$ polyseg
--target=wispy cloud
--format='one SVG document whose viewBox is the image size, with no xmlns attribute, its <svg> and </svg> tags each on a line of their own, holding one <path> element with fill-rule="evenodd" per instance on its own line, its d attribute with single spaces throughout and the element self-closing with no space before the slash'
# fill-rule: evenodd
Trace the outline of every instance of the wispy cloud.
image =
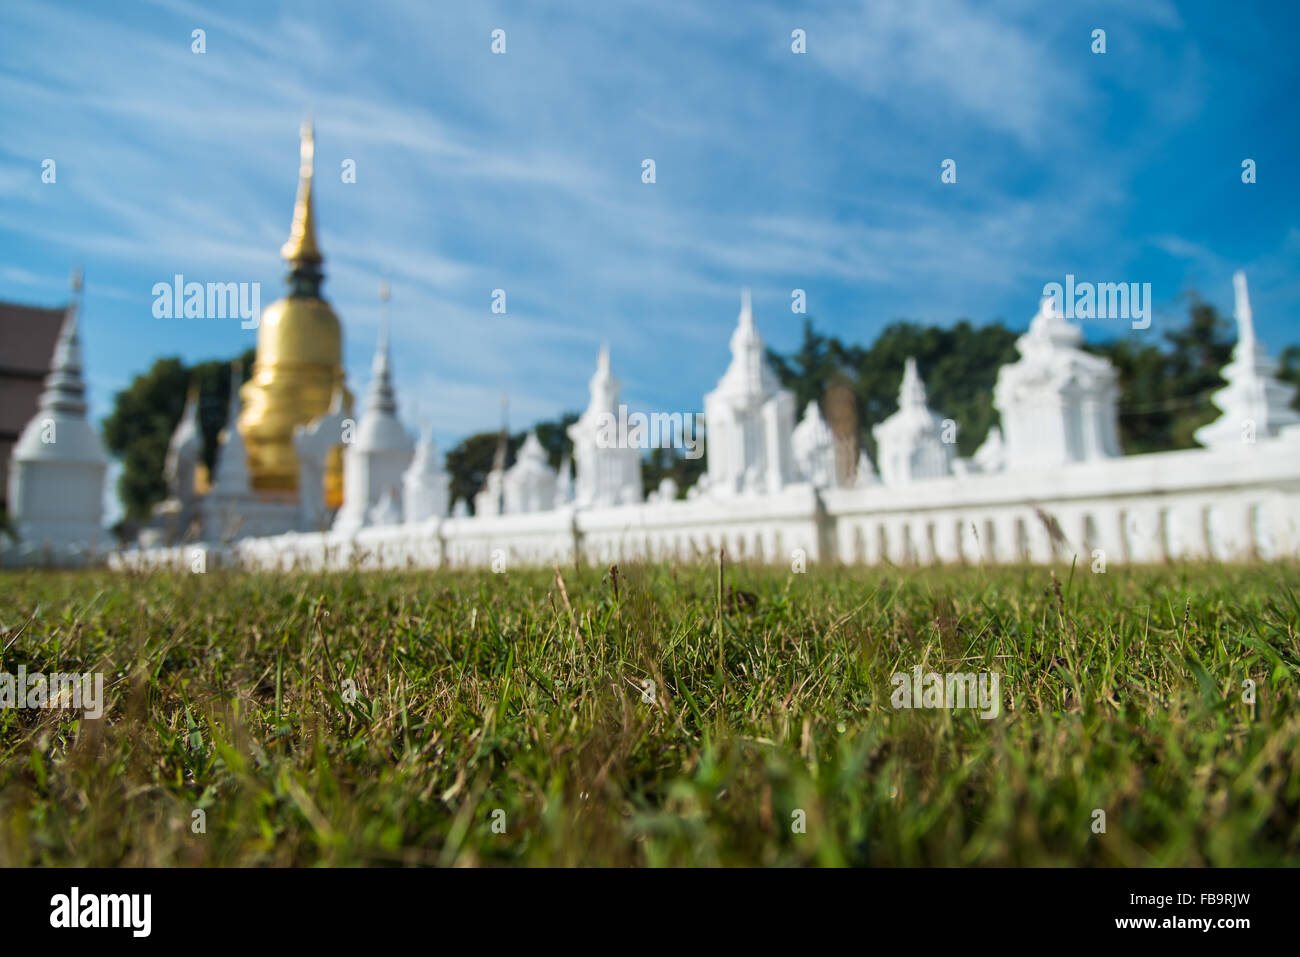
<svg viewBox="0 0 1300 957">
<path fill-rule="evenodd" d="M 381 273 L 390 277 L 398 385 L 409 407 L 425 406 L 444 440 L 496 423 L 500 392 L 511 392 L 513 422 L 582 405 L 597 343 L 609 341 L 631 405 L 693 409 L 722 372 L 740 286 L 754 286 L 760 326 L 776 347 L 794 345 L 802 318 L 789 313 L 790 288 L 804 287 L 821 328 L 863 341 L 899 315 L 942 323 L 963 316 L 1027 321 L 1043 282 L 1062 273 L 1149 271 L 1170 295 L 1187 283 L 1220 284 L 1232 260 L 1260 264 L 1260 297 L 1278 309 L 1297 306 L 1294 188 L 1260 183 L 1253 240 L 1223 233 L 1236 193 L 1216 200 L 1216 216 L 1192 216 L 1199 198 L 1164 185 L 1173 173 L 1209 183 L 1240 149 L 1290 156 L 1296 134 L 1266 108 L 1295 76 L 1280 58 L 1252 76 L 1220 58 L 1216 13 L 1200 4 L 1102 2 L 1083 10 L 1024 2 L 804 3 L 639 0 L 624 4 L 430 4 L 420 0 L 277 11 L 247 0 L 211 7 L 175 0 L 126 7 L 10 0 L 0 12 L 0 104 L 7 134 L 0 146 L 0 295 L 59 297 L 70 264 L 86 264 L 91 370 L 122 383 L 160 354 L 222 355 L 252 344 L 252 333 L 210 324 L 157 326 L 142 292 L 174 272 L 263 282 L 265 304 L 276 294 L 295 183 L 298 120 L 310 109 L 317 124 L 317 207 L 330 296 L 344 322 L 349 382 L 364 390 L 379 316 L 374 290 Z M 1212 97 L 1236 96 L 1231 130 L 1207 106 Z M 58 184 L 39 183 L 41 158 L 58 160 Z M 1242 36 L 1261 32 L 1258 13 L 1238 11 Z M 1106 55 L 1089 52 L 1092 27 L 1108 29 Z M 942 159 L 958 161 L 958 184 L 939 183 Z M 505 29 L 509 53 L 491 54 L 490 32 Z M 808 54 L 790 52 L 792 29 L 807 31 Z M 191 53 L 191 29 L 207 30 L 207 53 Z M 494 288 L 507 291 L 509 313 L 489 311 Z M 657 183 L 640 181 L 645 158 L 656 161 Z M 95 385 L 91 398 L 102 415 L 111 396 Z M 342 161 L 355 161 L 356 183 L 341 181 Z"/>
</svg>

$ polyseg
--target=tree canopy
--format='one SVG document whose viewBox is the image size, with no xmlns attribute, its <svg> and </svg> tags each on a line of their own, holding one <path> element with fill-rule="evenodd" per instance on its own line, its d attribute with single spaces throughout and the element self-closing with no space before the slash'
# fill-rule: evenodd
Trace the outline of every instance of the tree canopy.
<svg viewBox="0 0 1300 957">
<path fill-rule="evenodd" d="M 228 408 L 230 385 L 230 360 L 209 360 L 187 367 L 179 357 L 165 357 L 155 361 L 148 371 L 135 377 L 129 386 L 116 395 L 112 412 L 104 421 L 103 435 L 106 448 L 121 461 L 123 467 L 118 483 L 118 493 L 130 522 L 147 518 L 153 506 L 167 497 L 163 470 L 168 445 L 184 411 L 188 391 L 192 383 L 199 388 L 199 417 L 203 440 L 202 460 L 211 472 L 215 461 L 218 434 L 225 424 Z M 242 362 L 244 382 L 251 374 L 256 351 L 250 348 L 237 358 Z"/>
<path fill-rule="evenodd" d="M 794 392 L 801 411 L 810 399 L 821 400 L 836 374 L 849 378 L 857 397 L 861 439 L 874 459 L 876 451 L 870 428 L 897 409 L 897 393 L 906 357 L 915 356 L 932 409 L 956 421 L 958 454 L 972 455 L 997 419 L 992 396 L 999 367 L 1018 358 L 1014 344 L 1019 335 L 997 322 L 977 328 L 964 319 L 946 329 L 899 321 L 887 326 L 869 347 L 851 346 L 816 332 L 810 319 L 805 321 L 803 344 L 787 357 L 769 349 L 769 358 L 783 384 Z M 1235 339 L 1234 329 L 1211 305 L 1192 296 L 1186 323 L 1166 330 L 1159 339 L 1135 332 L 1106 342 L 1084 345 L 1086 350 L 1110 360 L 1117 367 L 1120 396 L 1118 413 L 1121 448 L 1128 454 L 1195 447 L 1194 431 L 1220 415 L 1210 396 L 1225 384 L 1219 372 L 1230 358 Z M 1300 346 L 1292 345 L 1280 353 L 1279 378 L 1300 385 Z M 1294 404 L 1300 410 L 1300 392 Z"/>
<path fill-rule="evenodd" d="M 818 335 L 811 319 L 805 319 L 803 344 L 787 358 L 769 349 L 769 359 L 782 383 L 794 392 L 800 417 L 810 400 L 821 401 L 837 373 L 848 379 L 858 402 L 859 438 L 874 461 L 877 455 L 871 427 L 897 410 L 897 398 L 906 358 L 915 356 L 932 408 L 957 422 L 957 443 L 960 454 L 969 455 L 979 446 L 996 416 L 991 401 L 998 368 L 1016 358 L 1014 344 L 1017 334 L 996 323 L 977 328 L 965 319 L 948 328 L 931 327 L 909 322 L 894 322 L 885 328 L 870 347 L 847 345 L 835 338 Z"/>
<path fill-rule="evenodd" d="M 451 476 L 450 500 L 463 499 L 472 508 L 474 495 L 481 490 L 487 475 L 492 467 L 501 431 L 481 432 L 468 437 L 449 450 L 446 457 L 446 467 Z M 558 468 L 564 455 L 571 454 L 571 443 L 567 435 L 567 427 L 577 420 L 579 414 L 570 412 L 563 415 L 557 420 L 536 423 L 531 430 L 521 431 L 508 436 L 507 445 L 507 464 L 511 464 L 528 431 L 535 430 L 552 466 Z"/>
</svg>

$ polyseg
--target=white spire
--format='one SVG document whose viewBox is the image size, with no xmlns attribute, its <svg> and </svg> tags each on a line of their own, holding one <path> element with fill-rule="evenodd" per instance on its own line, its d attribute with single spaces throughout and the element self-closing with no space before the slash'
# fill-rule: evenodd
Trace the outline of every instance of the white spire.
<svg viewBox="0 0 1300 957">
<path fill-rule="evenodd" d="M 535 430 L 529 432 L 517 455 L 516 463 L 525 462 L 532 464 L 545 464 L 547 456 L 545 450 L 542 446 Z"/>
<path fill-rule="evenodd" d="M 1238 334 L 1231 360 L 1220 372 L 1228 384 L 1212 395 L 1212 402 L 1224 412 L 1218 419 L 1194 432 L 1196 440 L 1206 447 L 1229 447 L 1253 444 L 1258 439 L 1275 437 L 1282 428 L 1300 423 L 1300 416 L 1290 406 L 1297 390 L 1276 378 L 1276 363 L 1256 336 L 1245 274 L 1240 271 L 1234 274 L 1235 312 Z"/>
<path fill-rule="evenodd" d="M 899 393 L 899 410 L 872 428 L 877 442 L 880 475 L 886 485 L 902 485 L 918 479 L 937 478 L 951 473 L 952 445 L 944 440 L 942 420 L 928 407 L 925 389 L 913 357 L 907 357 Z"/>
<path fill-rule="evenodd" d="M 1253 353 L 1256 347 L 1257 343 L 1253 321 L 1253 313 L 1250 305 L 1246 275 L 1244 271 L 1238 270 L 1233 275 L 1235 306 L 1235 316 L 1238 327 L 1238 346 Z"/>
<path fill-rule="evenodd" d="M 599 350 L 596 370 L 589 383 L 589 405 L 576 422 L 568 427 L 567 434 L 573 445 L 572 463 L 576 468 L 576 480 L 570 473 L 568 456 L 562 463 L 556 491 L 556 506 L 573 500 L 580 506 L 613 505 L 640 501 L 642 497 L 640 449 L 622 441 L 616 424 L 620 421 L 620 384 L 612 374 L 609 348 L 603 345 Z"/>
<path fill-rule="evenodd" d="M 1031 320 L 1029 330 L 1017 343 L 1018 350 L 1023 355 L 1039 351 L 1050 351 L 1054 349 L 1069 349 L 1078 347 L 1082 341 L 1082 331 L 1080 327 L 1066 319 L 1058 307 L 1054 297 L 1046 296 L 1041 299 L 1038 313 Z"/>
<path fill-rule="evenodd" d="M 1000 472 L 1005 468 L 1006 460 L 1005 446 L 1001 430 L 997 424 L 992 424 L 989 429 L 984 442 L 979 447 L 971 458 L 973 462 L 979 472 L 986 473 Z"/>
<path fill-rule="evenodd" d="M 575 499 L 575 487 L 571 459 L 567 450 L 562 457 L 557 480 L 554 504 L 556 508 L 564 506 Z"/>
<path fill-rule="evenodd" d="M 534 512 L 548 510 L 554 507 L 557 476 L 547 460 L 547 454 L 536 433 L 532 430 L 527 436 L 517 455 L 516 463 L 506 471 L 503 481 L 504 501 L 504 513 Z"/>
<path fill-rule="evenodd" d="M 704 417 L 708 424 L 707 473 L 695 487 L 694 494 L 704 492 L 726 496 L 748 492 L 773 494 L 795 479 L 796 470 L 790 445 L 795 414 L 793 393 L 781 387 L 767 360 L 766 350 L 755 321 L 749 289 L 742 291 L 740 315 L 730 340 L 731 361 L 714 390 L 704 396 Z"/>
<path fill-rule="evenodd" d="M 103 479 L 107 461 L 98 433 L 86 420 L 86 404 L 78 330 L 80 291 L 79 274 L 73 274 L 73 290 L 76 297 L 69 306 L 56 345 L 37 412 L 25 426 L 12 451 L 7 499 L 17 532 L 24 544 L 38 548 L 46 544 L 77 549 L 91 543 L 101 534 Z"/>
<path fill-rule="evenodd" d="M 372 361 L 372 377 L 365 407 L 367 414 L 373 410 L 389 415 L 396 414 L 397 408 L 391 376 L 387 302 L 385 293 L 385 307 L 381 322 L 375 355 Z"/>
<path fill-rule="evenodd" d="M 326 415 L 333 416 L 341 415 L 344 411 L 345 401 L 345 392 L 343 384 L 340 381 L 335 387 L 331 397 L 331 402 Z"/>
<path fill-rule="evenodd" d="M 408 462 L 413 449 L 412 439 L 398 418 L 398 408 L 392 379 L 389 341 L 388 286 L 384 282 L 379 290 L 383 309 L 376 349 L 372 364 L 372 376 L 355 440 L 351 448 L 363 451 L 403 453 Z"/>
<path fill-rule="evenodd" d="M 220 497 L 249 497 L 252 493 L 245 447 L 237 425 L 241 411 L 240 387 L 242 378 L 242 365 L 236 361 L 231 363 L 230 392 L 226 424 L 220 433 L 215 473 L 214 492 Z"/>
<path fill-rule="evenodd" d="M 83 418 L 86 412 L 85 389 L 82 377 L 82 361 L 78 334 L 77 303 L 70 306 L 56 343 L 49 375 L 40 400 L 40 409 L 47 412 L 64 414 Z"/>
<path fill-rule="evenodd" d="M 914 357 L 909 356 L 906 360 L 902 381 L 900 386 L 899 401 L 900 410 L 904 408 L 913 408 L 926 409 L 927 397 L 924 384 L 919 375 L 916 362 Z"/>
<path fill-rule="evenodd" d="M 436 475 L 441 474 L 443 470 L 438 460 L 436 443 L 433 438 L 432 429 L 427 419 L 423 421 L 408 474 Z"/>
<path fill-rule="evenodd" d="M 97 434 L 86 421 L 87 408 L 78 327 L 78 304 L 74 301 L 68 308 L 51 360 L 51 368 L 38 404 L 38 413 L 25 429 L 13 451 L 14 459 L 20 458 L 68 461 L 73 459 L 106 464 L 107 460 Z M 53 423 L 57 437 L 47 440 L 41 439 L 42 429 L 32 427 L 38 423 Z"/>
<path fill-rule="evenodd" d="M 744 401 L 741 397 L 760 400 L 776 392 L 779 387 L 776 379 L 767 362 L 765 345 L 757 328 L 753 313 L 750 289 L 742 289 L 741 306 L 737 324 L 730 341 L 732 359 L 717 388 L 721 391 Z"/>
<path fill-rule="evenodd" d="M 598 353 L 596 370 L 589 382 L 589 405 L 586 415 L 591 418 L 604 412 L 615 411 L 620 387 L 620 383 L 614 377 L 611 370 L 610 352 L 607 344 L 603 344 Z"/>
<path fill-rule="evenodd" d="M 164 476 L 167 482 L 169 495 L 175 500 L 188 501 L 194 497 L 194 472 L 202 447 L 202 439 L 198 413 L 198 391 L 196 386 L 191 386 L 182 415 L 170 439 L 164 465 Z"/>
<path fill-rule="evenodd" d="M 431 427 L 425 419 L 411 464 L 403 474 L 403 491 L 402 502 L 405 521 L 409 523 L 446 516 L 449 504 L 449 487 L 451 478 L 441 465 Z"/>
<path fill-rule="evenodd" d="M 405 513 L 401 499 L 406 473 L 412 461 L 415 444 L 397 416 L 398 409 L 392 382 L 389 349 L 389 289 L 386 281 L 381 283 L 379 292 L 382 308 L 380 328 L 367 397 L 353 440 L 344 450 L 344 501 L 335 518 L 334 529 L 348 533 L 375 521 L 388 521 L 393 515 Z"/>
<path fill-rule="evenodd" d="M 800 476 L 817 488 L 826 489 L 835 487 L 836 482 L 835 459 L 835 437 L 824 417 L 817 402 L 813 400 L 808 403 L 803 418 L 792 431 L 791 442 L 795 466 Z"/>
</svg>

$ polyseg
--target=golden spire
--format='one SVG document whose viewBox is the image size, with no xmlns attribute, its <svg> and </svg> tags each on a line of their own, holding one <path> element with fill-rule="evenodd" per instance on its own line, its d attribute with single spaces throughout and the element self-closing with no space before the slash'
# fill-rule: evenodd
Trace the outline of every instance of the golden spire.
<svg viewBox="0 0 1300 957">
<path fill-rule="evenodd" d="M 292 264 L 318 264 L 324 261 L 316 242 L 312 193 L 314 146 L 312 125 L 310 119 L 304 121 L 301 130 L 301 155 L 300 178 L 290 236 L 281 250 L 281 257 Z"/>
</svg>

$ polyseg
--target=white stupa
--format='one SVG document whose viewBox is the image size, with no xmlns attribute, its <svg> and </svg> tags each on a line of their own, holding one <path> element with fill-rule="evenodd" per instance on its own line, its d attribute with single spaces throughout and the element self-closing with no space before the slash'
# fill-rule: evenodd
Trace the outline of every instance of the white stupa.
<svg viewBox="0 0 1300 957">
<path fill-rule="evenodd" d="M 556 471 L 548 464 L 546 452 L 534 431 L 529 433 L 518 453 L 515 464 L 505 472 L 503 485 L 504 513 L 509 514 L 545 511 L 554 507 L 556 487 Z"/>
<path fill-rule="evenodd" d="M 188 393 L 185 408 L 169 442 L 164 465 L 164 476 L 170 498 L 182 505 L 189 505 L 195 498 L 195 475 L 202 453 L 202 436 L 198 413 L 199 394 L 193 386 Z"/>
<path fill-rule="evenodd" d="M 387 492 L 396 504 L 397 512 L 401 514 L 401 496 L 404 473 L 411 464 L 415 444 L 397 416 L 397 405 L 391 380 L 387 320 L 382 324 L 372 368 L 372 381 L 353 442 L 344 449 L 344 501 L 335 519 L 334 528 L 348 533 L 370 523 L 372 510 Z"/>
<path fill-rule="evenodd" d="M 245 445 L 237 425 L 242 408 L 240 393 L 242 370 L 238 362 L 232 362 L 230 392 L 226 424 L 219 434 L 212 490 L 211 494 L 216 497 L 232 500 L 250 500 L 253 495 Z"/>
<path fill-rule="evenodd" d="M 865 449 L 860 449 L 858 456 L 852 487 L 857 488 L 863 488 L 879 486 L 881 481 Z"/>
<path fill-rule="evenodd" d="M 1277 363 L 1269 356 L 1266 346 L 1256 338 L 1245 273 L 1239 271 L 1234 274 L 1235 310 L 1238 338 L 1230 361 L 1220 372 L 1228 384 L 1213 395 L 1212 401 L 1224 412 L 1217 420 L 1195 431 L 1195 439 L 1206 447 L 1215 448 L 1253 443 L 1258 439 L 1276 437 L 1282 428 L 1300 423 L 1300 416 L 1290 407 L 1297 390 L 1276 378 Z"/>
<path fill-rule="evenodd" d="M 795 480 L 791 442 L 794 420 L 794 399 L 792 393 L 782 388 L 766 359 L 764 344 L 755 325 L 749 291 L 745 289 L 737 325 L 730 342 L 732 361 L 715 389 L 703 398 L 707 429 L 707 489 L 710 494 L 773 493 Z"/>
<path fill-rule="evenodd" d="M 1021 359 L 998 370 L 993 402 L 1001 417 L 1006 468 L 1050 467 L 1117 456 L 1119 452 L 1116 405 L 1118 396 L 1117 373 L 1108 361 L 1081 350 L 1082 330 L 1059 314 L 1051 297 L 1044 297 L 1027 333 L 1016 340 Z"/>
<path fill-rule="evenodd" d="M 237 425 L 242 408 L 240 393 L 242 369 L 238 362 L 232 362 L 230 392 L 226 422 L 219 435 L 211 490 L 201 501 L 199 507 L 202 516 L 203 536 L 206 540 L 227 541 L 247 534 L 258 525 L 252 514 L 257 509 L 257 501 L 252 489 L 246 449 Z"/>
<path fill-rule="evenodd" d="M 78 304 L 70 306 L 53 353 L 52 364 L 35 416 L 27 423 L 13 448 L 7 493 L 13 524 L 23 549 L 54 549 L 66 557 L 88 554 L 108 537 L 101 528 L 103 504 L 103 483 L 107 461 L 98 433 L 86 418 L 87 406 L 83 381 L 77 317 Z M 74 291 L 80 292 L 80 277 L 73 277 Z"/>
<path fill-rule="evenodd" d="M 660 482 L 657 488 L 651 491 L 646 497 L 647 503 L 670 503 L 677 499 L 679 491 L 678 482 L 666 475 Z"/>
<path fill-rule="evenodd" d="M 504 485 L 508 447 L 508 435 L 507 426 L 504 422 L 499 434 L 497 447 L 494 454 L 493 465 L 485 477 L 483 486 L 474 496 L 474 516 L 500 516 L 504 510 Z"/>
<path fill-rule="evenodd" d="M 346 440 L 351 438 L 351 400 L 346 395 L 345 388 L 341 382 L 334 390 L 328 411 L 307 424 L 295 427 L 293 440 L 299 466 L 299 527 L 306 531 L 318 531 L 329 527 L 333 516 L 326 499 L 324 480 L 330 456 L 337 447 L 346 446 Z"/>
<path fill-rule="evenodd" d="M 815 400 L 808 403 L 803 417 L 792 432 L 791 443 L 795 466 L 799 476 L 819 489 L 834 488 L 837 482 L 835 450 L 836 438 L 822 414 L 818 404 Z"/>
<path fill-rule="evenodd" d="M 572 464 L 570 455 L 566 452 L 562 457 L 557 478 L 554 507 L 561 508 L 574 502 L 576 495 L 575 483 Z"/>
<path fill-rule="evenodd" d="M 199 397 L 197 385 L 192 385 L 187 395 L 185 407 L 170 439 L 164 462 L 163 474 L 168 496 L 154 508 L 146 526 L 140 533 L 145 539 L 173 543 L 185 536 L 196 514 L 198 495 L 196 477 L 202 454 L 202 434 L 198 415 Z"/>
<path fill-rule="evenodd" d="M 420 522 L 428 519 L 445 517 L 448 513 L 451 475 L 442 467 L 430 426 L 426 425 L 415 448 L 415 452 L 410 465 L 403 476 L 403 493 L 402 504 L 405 522 Z"/>
<path fill-rule="evenodd" d="M 1006 465 L 1006 451 L 1001 429 L 995 424 L 990 427 L 984 442 L 977 449 L 972 457 L 972 463 L 976 471 L 980 473 L 994 473 L 1002 471 Z"/>
<path fill-rule="evenodd" d="M 581 507 L 606 506 L 637 502 L 643 499 L 640 449 L 622 440 L 615 425 L 618 421 L 620 383 L 612 376 L 608 348 L 602 346 L 598 354 L 597 368 L 589 383 L 589 404 L 578 420 L 566 430 L 573 443 L 576 472 L 573 500 Z"/>
<path fill-rule="evenodd" d="M 401 523 L 403 519 L 402 507 L 398 501 L 399 496 L 391 488 L 382 494 L 378 502 L 370 508 L 367 514 L 367 524 L 374 526 L 393 526 Z"/>
<path fill-rule="evenodd" d="M 913 481 L 941 477 L 951 474 L 952 445 L 943 441 L 942 419 L 928 407 L 925 389 L 912 356 L 906 360 L 899 396 L 899 410 L 872 428 L 877 444 L 880 476 L 886 486 L 904 485 Z"/>
</svg>

